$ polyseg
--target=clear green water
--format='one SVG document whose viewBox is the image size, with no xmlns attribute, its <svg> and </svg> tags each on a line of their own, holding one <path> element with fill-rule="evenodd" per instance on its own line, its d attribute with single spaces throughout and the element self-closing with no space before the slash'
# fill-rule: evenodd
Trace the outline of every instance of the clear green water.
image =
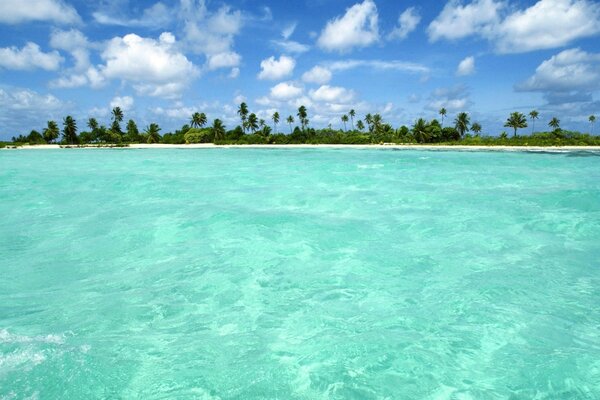
<svg viewBox="0 0 600 400">
<path fill-rule="evenodd" d="M 290 149 L 128 150 L 0 151 L 0 398 L 79 399 L 561 399 L 600 399 L 600 155 L 591 153 L 550 154 L 365 150 Z"/>
</svg>

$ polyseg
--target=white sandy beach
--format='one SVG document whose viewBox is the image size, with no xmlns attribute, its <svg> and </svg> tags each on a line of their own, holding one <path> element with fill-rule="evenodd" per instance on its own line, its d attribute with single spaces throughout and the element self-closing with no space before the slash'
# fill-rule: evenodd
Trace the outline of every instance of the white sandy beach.
<svg viewBox="0 0 600 400">
<path fill-rule="evenodd" d="M 79 147 L 73 146 L 73 148 L 84 149 L 105 149 L 109 148 L 130 149 L 202 149 L 225 148 L 253 148 L 276 149 L 297 149 L 324 148 L 347 149 L 377 149 L 434 150 L 447 151 L 451 150 L 470 151 L 583 151 L 600 151 L 600 146 L 499 146 L 457 145 L 439 145 L 431 144 L 427 145 L 409 144 L 358 145 L 336 144 L 319 144 L 315 145 L 307 144 L 291 144 L 279 145 L 275 144 L 253 145 L 217 145 L 210 143 L 204 144 L 132 144 L 126 147 L 116 147 L 87 145 L 83 147 Z M 15 148 L 9 147 L 2 150 L 40 150 L 57 149 L 66 148 L 56 144 L 46 145 L 23 146 Z"/>
</svg>

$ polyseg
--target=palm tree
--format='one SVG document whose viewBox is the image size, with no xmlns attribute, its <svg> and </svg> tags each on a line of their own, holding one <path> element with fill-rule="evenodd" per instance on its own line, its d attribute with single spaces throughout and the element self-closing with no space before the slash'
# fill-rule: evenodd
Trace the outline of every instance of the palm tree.
<svg viewBox="0 0 600 400">
<path fill-rule="evenodd" d="M 251 113 L 248 117 L 247 122 L 246 122 L 248 127 L 254 134 L 256 130 L 257 130 L 259 126 L 258 123 L 258 119 L 256 115 L 257 114 Z"/>
<path fill-rule="evenodd" d="M 442 121 L 441 125 L 443 128 L 444 120 L 445 116 L 447 115 L 447 111 L 446 109 L 442 107 L 439 111 L 439 113 L 441 116 Z"/>
<path fill-rule="evenodd" d="M 201 125 L 201 115 L 199 112 L 195 112 L 192 116 L 190 122 L 190 126 L 194 128 L 199 128 Z"/>
<path fill-rule="evenodd" d="M 159 133 L 161 129 L 158 124 L 154 123 L 152 123 L 146 128 L 145 133 L 147 137 L 147 142 L 148 144 L 157 143 L 160 141 L 160 135 Z"/>
<path fill-rule="evenodd" d="M 560 121 L 558 118 L 554 117 L 553 117 L 549 123 L 548 126 L 554 128 L 555 130 L 559 130 L 560 128 Z"/>
<path fill-rule="evenodd" d="M 535 120 L 539 118 L 539 114 L 537 110 L 532 110 L 529 114 L 529 116 L 532 122 L 532 134 L 534 133 L 535 125 Z"/>
<path fill-rule="evenodd" d="M 123 112 L 121 108 L 117 106 L 118 107 L 114 107 L 112 111 L 112 116 L 113 120 L 118 122 L 122 122 L 124 117 Z"/>
<path fill-rule="evenodd" d="M 423 143 L 428 141 L 430 137 L 429 131 L 428 131 L 426 122 L 423 118 L 419 118 L 415 123 L 412 128 L 412 133 L 418 143 Z"/>
<path fill-rule="evenodd" d="M 480 124 L 476 122 L 474 122 L 471 127 L 472 131 L 477 135 L 481 132 L 482 128 Z"/>
<path fill-rule="evenodd" d="M 242 102 L 239 107 L 237 112 L 241 119 L 242 123 L 242 128 L 244 132 L 245 133 L 247 125 L 246 121 L 249 113 L 247 105 L 245 102 Z"/>
<path fill-rule="evenodd" d="M 302 129 L 303 131 L 307 126 L 309 122 L 309 121 L 307 117 L 308 116 L 306 107 L 302 104 L 298 109 L 297 115 L 300 121 Z"/>
<path fill-rule="evenodd" d="M 514 137 L 516 137 L 518 128 L 525 128 L 529 125 L 527 125 L 527 120 L 525 115 L 519 112 L 514 112 L 510 114 L 510 115 L 506 122 L 505 121 L 504 127 L 510 127 L 514 129 Z"/>
<path fill-rule="evenodd" d="M 363 120 L 358 120 L 357 123 L 357 128 L 360 132 L 361 131 L 364 129 L 364 125 L 362 121 Z"/>
<path fill-rule="evenodd" d="M 591 130 L 590 132 L 593 136 L 594 127 L 596 118 L 595 115 L 590 115 L 588 119 L 591 125 Z"/>
<path fill-rule="evenodd" d="M 368 115 L 367 113 L 364 119 L 367 125 L 370 132 L 372 131 L 372 116 L 369 112 Z"/>
<path fill-rule="evenodd" d="M 294 117 L 291 115 L 289 115 L 286 120 L 290 127 L 290 135 L 292 132 L 292 125 L 294 122 Z"/>
<path fill-rule="evenodd" d="M 66 116 L 63 121 L 63 140 L 70 144 L 74 144 L 78 141 L 77 132 L 77 127 L 75 119 L 71 116 Z"/>
<path fill-rule="evenodd" d="M 280 115 L 276 110 L 272 116 L 273 124 L 274 122 L 274 127 L 273 132 L 276 133 L 277 133 L 277 124 L 279 123 L 280 119 Z"/>
<path fill-rule="evenodd" d="M 344 114 L 341 118 L 342 121 L 344 125 L 344 131 L 348 130 L 346 128 L 346 124 L 348 121 L 349 120 L 348 115 Z"/>
<path fill-rule="evenodd" d="M 89 118 L 87 124 L 88 128 L 92 131 L 93 131 L 97 130 L 99 126 L 97 120 L 94 118 Z"/>
<path fill-rule="evenodd" d="M 44 129 L 43 136 L 47 143 L 51 143 L 55 141 L 59 136 L 60 135 L 60 131 L 58 125 L 55 121 L 48 121 L 47 124 L 47 128 Z"/>
<path fill-rule="evenodd" d="M 380 114 L 376 114 L 372 116 L 372 126 L 373 130 L 375 133 L 379 133 L 381 129 L 383 122 L 382 118 Z"/>
<path fill-rule="evenodd" d="M 461 137 L 464 136 L 465 133 L 469 131 L 470 122 L 470 118 L 468 114 L 464 112 L 460 112 L 457 116 L 454 121 L 456 130 L 458 131 Z"/>
<path fill-rule="evenodd" d="M 356 114 L 355 110 L 353 109 L 352 108 L 349 112 L 349 114 L 351 121 L 352 130 L 355 130 L 354 126 L 354 122 L 353 121 Z"/>
<path fill-rule="evenodd" d="M 220 119 L 215 119 L 213 123 L 212 130 L 213 135 L 214 139 L 213 141 L 215 142 L 223 140 L 225 136 L 225 127 Z M 251 114 L 250 116 L 251 116 L 255 114 Z"/>
</svg>

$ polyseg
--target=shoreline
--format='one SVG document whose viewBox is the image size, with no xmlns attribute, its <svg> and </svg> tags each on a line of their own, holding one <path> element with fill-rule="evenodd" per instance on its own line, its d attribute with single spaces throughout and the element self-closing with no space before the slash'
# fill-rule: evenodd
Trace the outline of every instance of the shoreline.
<svg viewBox="0 0 600 400">
<path fill-rule="evenodd" d="M 600 146 L 509 146 L 499 145 L 495 146 L 475 145 L 442 145 L 430 144 L 426 145 L 420 144 L 363 144 L 359 145 L 345 144 L 260 144 L 234 145 L 216 145 L 212 143 L 205 143 L 203 144 L 131 144 L 127 146 L 94 145 L 76 146 L 64 146 L 56 144 L 40 145 L 26 145 L 18 147 L 6 147 L 0 150 L 41 150 L 64 149 L 207 149 L 230 148 L 276 149 L 314 149 L 321 148 L 344 149 L 382 149 L 405 150 L 473 151 L 531 151 L 535 152 L 552 151 L 560 152 L 565 151 L 600 151 Z"/>
</svg>

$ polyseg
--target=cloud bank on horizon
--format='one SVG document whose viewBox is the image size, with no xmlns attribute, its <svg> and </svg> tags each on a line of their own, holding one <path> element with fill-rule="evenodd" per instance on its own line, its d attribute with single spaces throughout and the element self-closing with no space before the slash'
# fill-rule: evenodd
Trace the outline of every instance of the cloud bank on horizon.
<svg viewBox="0 0 600 400">
<path fill-rule="evenodd" d="M 42 128 L 49 119 L 61 121 L 66 114 L 85 120 L 90 117 L 108 121 L 110 109 L 118 105 L 141 125 L 158 122 L 166 133 L 188 122 L 193 111 L 205 112 L 210 119 L 221 118 L 230 129 L 238 124 L 236 108 L 244 100 L 259 117 L 266 119 L 277 109 L 281 115 L 294 115 L 300 104 L 308 108 L 312 125 L 341 127 L 341 115 L 354 108 L 358 114 L 379 113 L 393 125 L 410 124 L 418 117 L 434 118 L 442 106 L 451 114 L 466 110 L 491 134 L 499 133 L 509 112 L 539 110 L 543 121 L 557 115 L 565 128 L 585 130 L 588 115 L 600 112 L 600 2 L 589 0 L 457 0 L 402 3 L 380 0 L 310 0 L 288 3 L 269 0 L 264 2 L 189 0 L 106 0 L 93 4 L 84 0 L 1 0 L 0 5 L 0 139 Z"/>
</svg>

